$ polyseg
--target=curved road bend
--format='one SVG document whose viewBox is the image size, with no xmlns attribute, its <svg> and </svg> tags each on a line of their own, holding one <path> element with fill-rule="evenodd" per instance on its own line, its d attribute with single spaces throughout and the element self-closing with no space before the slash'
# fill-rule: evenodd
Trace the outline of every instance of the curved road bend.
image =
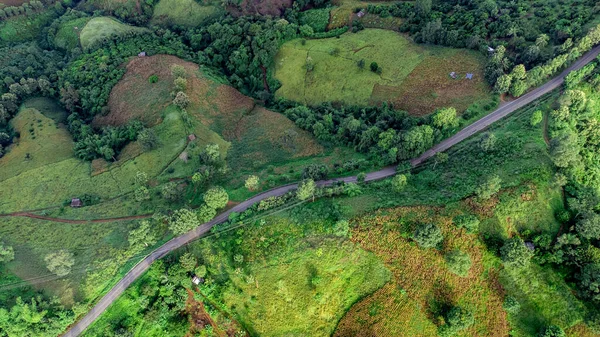
<svg viewBox="0 0 600 337">
<path fill-rule="evenodd" d="M 89 326 L 138 278 L 148 269 L 154 261 L 198 238 L 209 232 L 213 226 L 225 222 L 232 212 L 242 212 L 254 204 L 269 197 L 280 196 L 295 189 L 298 184 L 289 184 L 264 192 L 253 197 L 220 214 L 212 220 L 203 224 L 189 232 L 174 238 L 158 248 L 147 256 L 130 270 L 88 313 L 65 333 L 62 337 L 73 337 L 78 336 Z M 498 109 L 463 129 L 453 136 L 443 141 L 424 153 L 419 157 L 410 161 L 414 167 L 439 152 L 442 152 L 457 144 L 518 109 L 526 105 L 557 88 L 562 84 L 566 75 L 571 71 L 579 69 L 590 62 L 600 54 L 600 46 L 597 46 L 564 71 L 557 77 L 551 80 L 542 86 L 511 102 L 504 105 Z M 365 181 L 377 180 L 392 176 L 396 173 L 395 167 L 387 167 L 378 171 L 367 173 Z M 327 180 L 318 182 L 318 186 L 327 186 L 337 181 L 356 182 L 356 176 Z"/>
</svg>

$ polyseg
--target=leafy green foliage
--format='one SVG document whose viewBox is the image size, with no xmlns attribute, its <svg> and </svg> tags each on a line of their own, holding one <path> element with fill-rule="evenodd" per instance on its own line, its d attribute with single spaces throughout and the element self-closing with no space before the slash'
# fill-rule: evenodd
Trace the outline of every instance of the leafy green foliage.
<svg viewBox="0 0 600 337">
<path fill-rule="evenodd" d="M 325 8 L 323 9 L 312 9 L 300 12 L 298 17 L 300 25 L 307 25 L 311 27 L 314 32 L 325 32 L 327 27 L 329 23 L 330 15 L 330 8 Z"/>
<path fill-rule="evenodd" d="M 496 175 L 488 178 L 474 190 L 477 197 L 483 200 L 489 199 L 498 192 L 500 191 L 502 181 L 500 177 Z"/>
<path fill-rule="evenodd" d="M 205 192 L 203 199 L 206 205 L 214 209 L 220 209 L 226 206 L 229 200 L 228 194 L 224 188 L 220 187 L 214 187 Z"/>
<path fill-rule="evenodd" d="M 519 237 L 514 237 L 505 241 L 504 245 L 501 247 L 500 252 L 501 257 L 504 264 L 516 268 L 522 268 L 528 266 L 533 255 L 533 253 L 530 249 L 526 247 L 524 241 Z"/>
<path fill-rule="evenodd" d="M 476 233 L 479 227 L 480 221 L 476 216 L 472 215 L 461 215 L 454 217 L 453 221 L 457 228 L 465 228 L 465 230 L 469 233 Z"/>
<path fill-rule="evenodd" d="M 455 274 L 462 277 L 466 277 L 471 266 L 472 262 L 470 256 L 466 253 L 459 250 L 454 250 L 449 252 L 445 255 L 445 259 L 449 270 Z"/>
<path fill-rule="evenodd" d="M 391 183 L 392 187 L 394 191 L 399 192 L 400 192 L 406 187 L 407 183 L 407 176 L 403 174 L 397 174 L 392 178 Z"/>
<path fill-rule="evenodd" d="M 308 199 L 312 197 L 314 197 L 316 190 L 316 185 L 313 179 L 306 179 L 308 180 L 303 180 L 299 185 L 296 194 L 298 199 L 303 201 Z"/>
<path fill-rule="evenodd" d="M 566 334 L 560 327 L 553 325 L 546 327 L 543 331 L 538 334 L 539 337 L 566 337 Z"/>
<path fill-rule="evenodd" d="M 473 313 L 468 310 L 461 307 L 456 306 L 453 307 L 446 313 L 445 318 L 446 324 L 439 327 L 438 333 L 440 337 L 454 336 L 461 331 L 473 325 L 474 321 L 474 317 Z"/>
<path fill-rule="evenodd" d="M 521 305 L 515 297 L 511 296 L 506 296 L 506 297 L 503 303 L 503 308 L 510 314 L 517 314 L 521 309 Z"/>
<path fill-rule="evenodd" d="M 434 224 L 429 223 L 418 226 L 413 235 L 413 239 L 420 247 L 425 248 L 434 248 L 443 241 L 443 235 L 440 228 Z"/>
<path fill-rule="evenodd" d="M 71 271 L 72 266 L 75 264 L 75 261 L 72 253 L 71 253 L 66 250 L 60 250 L 56 252 L 48 254 L 44 259 L 46 263 L 48 270 L 54 274 L 60 277 L 68 275 Z"/>
<path fill-rule="evenodd" d="M 196 213 L 187 209 L 183 208 L 175 211 L 173 213 L 169 220 L 169 229 L 176 235 L 180 235 L 187 232 L 191 230 L 200 224 L 197 217 Z"/>
</svg>

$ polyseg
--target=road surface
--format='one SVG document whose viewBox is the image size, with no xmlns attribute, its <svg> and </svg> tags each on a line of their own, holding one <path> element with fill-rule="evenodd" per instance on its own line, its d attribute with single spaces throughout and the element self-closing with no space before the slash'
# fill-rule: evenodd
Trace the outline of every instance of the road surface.
<svg viewBox="0 0 600 337">
<path fill-rule="evenodd" d="M 78 336 L 89 326 L 138 278 L 148 269 L 154 261 L 198 238 L 209 232 L 213 226 L 225 222 L 231 213 L 243 211 L 262 200 L 271 197 L 283 195 L 297 188 L 297 184 L 291 184 L 275 188 L 257 195 L 220 214 L 212 220 L 187 233 L 172 239 L 151 253 L 133 268 L 80 320 L 75 323 L 62 337 L 73 337 Z M 501 107 L 465 128 L 453 136 L 443 141 L 410 162 L 412 166 L 419 165 L 439 152 L 442 152 L 459 143 L 513 112 L 561 86 L 566 75 L 571 71 L 579 69 L 596 58 L 600 53 L 600 46 L 597 46 L 560 74 L 542 86 Z M 373 181 L 393 176 L 396 172 L 395 167 L 388 167 L 367 174 L 365 181 Z M 356 176 L 316 182 L 318 186 L 327 186 L 337 181 L 356 182 Z"/>
</svg>

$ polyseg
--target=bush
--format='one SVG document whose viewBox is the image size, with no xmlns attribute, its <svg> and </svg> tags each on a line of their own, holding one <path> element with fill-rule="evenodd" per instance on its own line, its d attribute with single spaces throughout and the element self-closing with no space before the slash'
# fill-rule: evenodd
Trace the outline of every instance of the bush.
<svg viewBox="0 0 600 337">
<path fill-rule="evenodd" d="M 439 227 L 433 224 L 424 224 L 419 226 L 413 234 L 413 238 L 418 245 L 423 248 L 432 248 L 436 246 L 443 241 L 443 235 Z"/>
<path fill-rule="evenodd" d="M 530 263 L 530 259 L 533 257 L 533 253 L 530 249 L 526 247 L 523 241 L 520 237 L 513 237 L 513 238 L 506 240 L 500 251 L 501 258 L 505 265 L 518 268 L 526 267 Z"/>
<path fill-rule="evenodd" d="M 302 175 L 302 179 L 311 179 L 315 181 L 326 179 L 328 174 L 328 168 L 326 165 L 322 164 L 311 164 L 303 169 Z"/>
<path fill-rule="evenodd" d="M 312 9 L 304 11 L 299 14 L 299 25 L 307 25 L 312 28 L 314 32 L 325 32 L 329 23 L 330 17 L 330 8 L 326 8 L 322 9 Z"/>
<path fill-rule="evenodd" d="M 157 75 L 150 75 L 148 79 L 149 83 L 154 84 L 152 83 L 157 83 L 159 78 L 158 77 Z"/>
<path fill-rule="evenodd" d="M 462 277 L 466 277 L 470 268 L 471 268 L 472 262 L 468 254 L 457 249 L 446 254 L 445 259 L 449 270 L 453 273 L 457 275 Z"/>
<path fill-rule="evenodd" d="M 540 337 L 566 337 L 566 335 L 564 331 L 559 327 L 554 325 L 552 325 L 543 329 L 538 335 Z"/>
<path fill-rule="evenodd" d="M 457 306 L 458 307 L 454 307 L 447 312 L 445 318 L 446 324 L 441 326 L 438 331 L 438 334 L 443 337 L 452 336 L 474 324 L 474 317 L 472 313 L 467 310 Z"/>
<path fill-rule="evenodd" d="M 461 215 L 454 217 L 453 222 L 457 228 L 465 228 L 465 230 L 469 233 L 473 233 L 477 232 L 480 222 L 478 218 L 476 216 L 472 215 Z"/>
<path fill-rule="evenodd" d="M 228 195 L 224 188 L 220 187 L 213 187 L 207 191 L 204 195 L 203 199 L 206 204 L 210 207 L 214 209 L 218 209 L 222 208 L 226 206 L 229 200 Z"/>
<path fill-rule="evenodd" d="M 48 270 L 54 274 L 60 277 L 68 275 L 71 271 L 72 266 L 76 263 L 73 257 L 73 254 L 65 250 L 60 250 L 60 251 L 46 255 L 44 259 L 47 265 Z"/>
<path fill-rule="evenodd" d="M 393 190 L 397 192 L 401 192 L 407 184 L 407 179 L 406 175 L 402 174 L 396 174 L 392 179 L 391 183 Z"/>
<path fill-rule="evenodd" d="M 517 300 L 517 299 L 511 296 L 507 296 L 504 301 L 503 306 L 504 309 L 507 313 L 512 314 L 516 314 L 520 311 L 521 307 L 520 303 Z"/>
<path fill-rule="evenodd" d="M 500 191 L 501 187 L 501 183 L 502 181 L 499 176 L 495 175 L 488 178 L 488 179 L 475 189 L 475 193 L 479 199 L 486 200 L 491 198 L 495 194 Z"/>
</svg>

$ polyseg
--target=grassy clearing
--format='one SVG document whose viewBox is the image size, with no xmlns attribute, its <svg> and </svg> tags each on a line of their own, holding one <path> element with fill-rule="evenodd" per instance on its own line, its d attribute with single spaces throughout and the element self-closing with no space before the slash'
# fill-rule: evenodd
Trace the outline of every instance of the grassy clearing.
<svg viewBox="0 0 600 337">
<path fill-rule="evenodd" d="M 67 111 L 62 107 L 58 101 L 44 97 L 33 97 L 24 101 L 22 105 L 26 108 L 29 108 L 37 110 L 45 116 L 53 120 L 58 123 L 66 124 L 67 120 Z"/>
<path fill-rule="evenodd" d="M 349 0 L 335 0 L 331 2 L 337 7 L 333 8 L 331 12 L 329 25 L 328 28 L 331 29 L 337 28 L 348 25 L 352 19 L 356 20 L 357 16 L 353 13 L 357 9 L 366 9 L 368 4 L 389 4 L 389 2 L 383 1 L 371 1 Z"/>
<path fill-rule="evenodd" d="M 70 306 L 76 301 L 82 301 L 82 295 L 81 290 L 84 278 L 92 262 L 110 258 L 114 252 L 127 246 L 127 233 L 136 223 L 132 221 L 128 222 L 76 224 L 57 223 L 53 222 L 27 218 L 10 218 L 2 217 L 0 221 L 0 237 L 15 249 L 15 259 L 6 265 L 7 269 L 22 280 L 29 280 L 34 288 L 46 292 L 50 297 L 57 296 L 64 305 Z M 46 268 L 44 257 L 49 253 L 54 252 L 61 249 L 67 249 L 74 254 L 75 262 L 71 272 L 67 277 L 61 278 L 54 277 Z"/>
<path fill-rule="evenodd" d="M 497 283 L 498 269 L 485 267 L 486 252 L 485 247 L 475 236 L 458 229 L 451 224 L 452 216 L 456 211 L 423 207 L 408 207 L 381 211 L 355 219 L 356 226 L 352 233 L 352 240 L 366 250 L 371 251 L 384 261 L 393 274 L 393 281 L 382 289 L 355 305 L 339 323 L 335 336 L 353 336 L 369 330 L 373 336 L 436 336 L 441 306 L 452 304 L 467 307 L 475 313 L 475 323 L 464 335 L 497 336 L 507 336 L 509 329 L 505 314 L 502 308 L 503 294 L 498 292 Z M 434 249 L 425 250 L 418 247 L 408 237 L 418 223 L 434 222 L 440 226 L 444 234 L 444 242 L 442 251 Z M 445 265 L 443 253 L 457 248 L 469 254 L 473 263 L 467 277 L 461 278 L 450 272 Z"/>
<path fill-rule="evenodd" d="M 55 121 L 43 115 L 36 109 L 23 107 L 16 116 L 11 121 L 11 125 L 16 131 L 20 133 L 20 137 L 18 141 L 9 147 L 6 155 L 0 159 L 0 183 L 11 177 L 17 176 L 27 171 L 42 167 L 46 165 L 57 163 L 73 156 L 73 143 L 70 134 L 62 125 L 58 125 Z"/>
<path fill-rule="evenodd" d="M 200 5 L 197 1 L 191 0 L 160 0 L 154 8 L 152 22 L 156 24 L 169 26 L 174 25 L 190 27 L 195 27 L 210 19 L 214 18 L 222 14 L 223 12 L 222 8 L 217 4 L 209 3 L 205 5 Z"/>
<path fill-rule="evenodd" d="M 20 161 L 7 161 L 8 165 L 1 167 L 6 172 L 4 176 L 8 178 L 2 182 L 4 191 L 8 191 L 0 206 L 0 212 L 18 211 L 25 209 L 34 209 L 60 205 L 66 200 L 88 194 L 97 196 L 104 200 L 131 192 L 135 187 L 135 176 L 139 170 L 147 173 L 149 177 L 156 177 L 165 169 L 170 162 L 178 156 L 185 147 L 187 133 L 178 113 L 174 112 L 166 116 L 163 122 L 155 128 L 161 144 L 157 149 L 139 154 L 137 156 L 116 162 L 102 170 L 94 173 L 93 164 L 82 162 L 72 157 L 28 170 L 15 175 L 13 165 L 19 165 Z M 63 148 L 71 151 L 73 145 L 70 143 Z"/>
<path fill-rule="evenodd" d="M 80 38 L 80 34 L 85 26 L 92 19 L 88 17 L 83 17 L 66 22 L 61 25 L 57 31 L 54 38 L 54 42 L 57 47 L 62 49 L 68 51 L 72 50 L 74 48 L 81 47 Z"/>
<path fill-rule="evenodd" d="M 366 29 L 357 33 L 348 33 L 339 38 L 308 40 L 303 45 L 302 40 L 294 40 L 286 43 L 282 46 L 275 59 L 275 77 L 281 81 L 282 87 L 277 91 L 277 95 L 311 105 L 329 101 L 338 101 L 348 104 L 360 105 L 375 104 L 386 101 L 394 103 L 397 107 L 418 115 L 428 114 L 438 107 L 453 106 L 462 111 L 477 100 L 488 100 L 492 97 L 483 77 L 483 60 L 481 56 L 471 51 L 429 46 L 424 47 L 414 44 L 396 32 L 376 29 Z M 369 70 L 370 62 L 376 62 L 382 69 L 382 73 L 378 74 Z M 306 64 L 309 57 L 314 65 L 314 70 L 307 71 Z M 466 72 L 474 73 L 473 81 L 464 79 Z M 458 73 L 459 79 L 452 79 L 448 74 L 453 71 Z M 359 60 L 364 60 L 365 64 L 363 70 L 358 65 Z"/>
<path fill-rule="evenodd" d="M 85 49 L 91 46 L 95 43 L 104 39 L 130 32 L 140 32 L 147 31 L 147 29 L 124 24 L 111 17 L 95 17 L 89 21 L 81 31 L 80 36 L 80 40 L 81 46 Z"/>
<path fill-rule="evenodd" d="M 521 311 L 509 320 L 516 331 L 513 336 L 532 336 L 548 325 L 557 325 L 566 330 L 581 322 L 585 314 L 585 308 L 583 303 L 577 299 L 562 277 L 553 269 L 532 264 L 528 269 L 518 270 L 505 269 L 501 276 L 501 283 L 508 293 L 519 300 L 522 306 Z"/>
</svg>

